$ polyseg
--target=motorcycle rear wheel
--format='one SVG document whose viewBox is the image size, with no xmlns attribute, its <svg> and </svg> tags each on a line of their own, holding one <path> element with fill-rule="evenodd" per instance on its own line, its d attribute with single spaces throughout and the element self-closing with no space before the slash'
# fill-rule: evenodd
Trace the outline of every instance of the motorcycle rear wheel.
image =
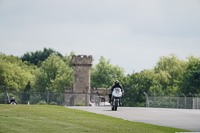
<svg viewBox="0 0 200 133">
<path fill-rule="evenodd" d="M 114 106 L 112 104 L 112 110 L 114 110 Z"/>
</svg>

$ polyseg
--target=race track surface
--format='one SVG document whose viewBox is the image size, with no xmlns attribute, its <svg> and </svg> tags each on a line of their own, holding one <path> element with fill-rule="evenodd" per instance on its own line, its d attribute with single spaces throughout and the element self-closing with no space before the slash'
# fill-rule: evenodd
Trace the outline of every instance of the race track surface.
<svg viewBox="0 0 200 133">
<path fill-rule="evenodd" d="M 95 107 L 75 106 L 68 106 L 66 107 L 76 109 L 105 115 L 120 118 L 127 120 L 138 122 L 146 123 L 150 124 L 177 128 L 184 129 L 197 132 L 197 131 L 200 132 L 200 110 L 184 109 L 176 109 L 156 108 L 150 108 L 130 107 L 119 107 L 117 111 L 111 111 L 111 107 Z"/>
</svg>

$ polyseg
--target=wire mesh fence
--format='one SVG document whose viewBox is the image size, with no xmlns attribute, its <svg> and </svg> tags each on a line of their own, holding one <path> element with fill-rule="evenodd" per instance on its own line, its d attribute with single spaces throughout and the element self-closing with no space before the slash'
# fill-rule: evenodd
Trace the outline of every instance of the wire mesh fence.
<svg viewBox="0 0 200 133">
<path fill-rule="evenodd" d="M 9 104 L 10 101 L 13 96 L 18 104 L 32 104 L 30 105 L 37 104 L 46 104 L 51 105 L 70 106 L 105 106 L 108 100 L 108 96 L 101 96 L 95 93 L 76 93 L 70 92 L 72 93 L 66 92 L 48 92 L 50 91 L 42 92 L 34 92 L 30 91 L 30 92 L 21 91 L 17 92 L 18 91 L 12 91 L 0 90 L 0 104 Z"/>
<path fill-rule="evenodd" d="M 10 91 L 0 90 L 0 104 L 8 104 L 11 98 L 14 97 L 17 103 L 20 104 L 42 104 L 59 105 L 64 105 L 64 93 L 46 92 L 32 92 L 18 91 L 20 92 L 14 91 Z"/>
<path fill-rule="evenodd" d="M 164 96 L 150 96 L 146 95 L 146 107 L 161 108 L 169 108 L 186 109 L 200 109 L 200 97 L 199 99 L 198 95 L 187 97 L 185 95 L 181 97 Z"/>
<path fill-rule="evenodd" d="M 31 92 L 19 91 L 12 91 L 0 90 L 0 104 L 9 104 L 10 98 L 14 97 L 18 104 L 46 104 L 50 105 L 71 106 L 102 106 L 111 105 L 108 103 L 109 99 L 108 96 L 101 96 L 95 93 L 84 93 L 55 92 L 48 92 L 50 91 L 42 92 L 35 92 L 29 91 Z M 144 93 L 146 97 L 146 107 L 161 108 L 167 108 L 188 109 L 200 109 L 200 99 L 199 95 L 187 96 L 183 95 L 183 96 L 174 97 L 170 96 L 149 96 L 145 93 Z"/>
</svg>

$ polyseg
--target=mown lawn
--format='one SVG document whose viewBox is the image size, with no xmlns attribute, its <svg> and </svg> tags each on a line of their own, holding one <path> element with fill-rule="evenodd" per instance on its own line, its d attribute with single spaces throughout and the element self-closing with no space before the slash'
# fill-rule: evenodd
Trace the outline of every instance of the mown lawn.
<svg viewBox="0 0 200 133">
<path fill-rule="evenodd" d="M 0 105 L 0 132 L 3 133 L 11 132 L 9 133 L 17 132 L 21 133 L 22 132 L 30 133 L 31 132 L 38 133 L 36 132 L 45 133 L 63 133 L 61 132 L 72 133 L 90 132 L 101 133 L 168 133 L 183 132 L 187 132 L 184 130 L 173 128 L 152 125 L 148 124 L 133 122 L 117 118 L 101 115 L 73 109 L 71 109 L 59 106 L 41 105 Z"/>
</svg>

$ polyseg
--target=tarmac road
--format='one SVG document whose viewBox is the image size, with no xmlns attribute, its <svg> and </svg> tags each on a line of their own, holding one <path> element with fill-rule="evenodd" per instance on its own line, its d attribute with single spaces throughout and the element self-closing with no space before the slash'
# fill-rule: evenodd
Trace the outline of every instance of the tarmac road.
<svg viewBox="0 0 200 133">
<path fill-rule="evenodd" d="M 150 108 L 130 107 L 119 107 L 117 111 L 111 111 L 111 107 L 97 107 L 75 106 L 71 106 L 67 108 L 71 108 L 95 113 L 100 114 L 106 115 L 132 121 L 146 123 L 150 124 L 163 126 L 167 127 L 171 127 L 189 130 L 191 131 L 200 132 L 200 110 L 188 109 L 176 109 L 156 108 Z"/>
</svg>

